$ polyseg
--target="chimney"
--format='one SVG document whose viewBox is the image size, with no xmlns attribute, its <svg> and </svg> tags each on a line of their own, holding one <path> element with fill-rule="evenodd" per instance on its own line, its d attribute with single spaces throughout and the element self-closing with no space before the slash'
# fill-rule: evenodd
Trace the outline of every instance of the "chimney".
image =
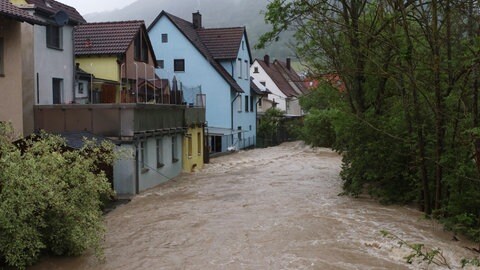
<svg viewBox="0 0 480 270">
<path fill-rule="evenodd" d="M 291 59 L 290 58 L 286 58 L 286 66 L 289 71 L 291 70 Z"/>
<path fill-rule="evenodd" d="M 270 56 L 269 55 L 265 55 L 264 57 L 264 61 L 267 66 L 270 66 Z"/>
<path fill-rule="evenodd" d="M 202 16 L 198 10 L 197 12 L 192 14 L 192 20 L 194 29 L 201 29 L 202 27 Z"/>
</svg>

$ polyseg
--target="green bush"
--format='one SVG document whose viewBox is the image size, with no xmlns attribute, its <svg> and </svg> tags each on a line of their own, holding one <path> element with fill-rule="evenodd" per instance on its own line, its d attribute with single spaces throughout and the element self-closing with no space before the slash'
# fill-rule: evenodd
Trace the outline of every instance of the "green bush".
<svg viewBox="0 0 480 270">
<path fill-rule="evenodd" d="M 105 142 L 98 146 L 93 142 L 87 142 L 83 148 L 77 151 L 66 151 L 65 142 L 61 137 L 45 134 L 35 136 L 25 141 L 21 150 L 10 143 L 6 135 L 5 127 L 0 127 L 0 260 L 10 267 L 23 268 L 36 262 L 41 254 L 48 253 L 59 255 L 79 255 L 88 249 L 93 248 L 99 252 L 105 229 L 103 223 L 100 197 L 107 195 L 113 195 L 109 182 L 103 172 L 98 173 L 97 164 L 104 162 L 113 163 L 113 145 Z"/>
</svg>

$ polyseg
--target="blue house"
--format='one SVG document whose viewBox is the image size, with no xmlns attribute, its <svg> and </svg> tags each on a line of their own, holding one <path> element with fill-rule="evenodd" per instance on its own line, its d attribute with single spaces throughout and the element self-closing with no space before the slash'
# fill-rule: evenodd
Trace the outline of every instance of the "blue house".
<svg viewBox="0 0 480 270">
<path fill-rule="evenodd" d="M 166 12 L 162 11 L 148 28 L 149 34 L 158 64 L 157 75 L 171 79 L 175 76 L 181 88 L 199 88 L 201 94 L 196 98 L 206 102 L 206 117 L 208 125 L 208 141 L 210 153 L 217 153 L 235 149 L 241 149 L 254 146 L 256 142 L 256 115 L 258 94 L 251 88 L 249 70 L 251 62 L 251 54 L 245 27 L 219 28 L 202 28 L 202 17 L 199 12 L 193 13 L 192 22 L 187 21 Z"/>
</svg>

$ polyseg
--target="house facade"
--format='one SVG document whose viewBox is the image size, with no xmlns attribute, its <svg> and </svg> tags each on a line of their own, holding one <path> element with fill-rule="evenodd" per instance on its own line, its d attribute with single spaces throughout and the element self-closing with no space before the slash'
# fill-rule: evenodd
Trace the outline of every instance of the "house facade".
<svg viewBox="0 0 480 270">
<path fill-rule="evenodd" d="M 303 113 L 299 103 L 299 97 L 309 92 L 306 86 L 305 88 L 304 82 L 291 66 L 291 61 L 288 57 L 285 63 L 278 60 L 270 61 L 270 58 L 267 54 L 262 61 L 256 58 L 250 69 L 251 75 L 258 86 L 262 86 L 268 89 L 270 94 L 259 103 L 258 108 L 260 114 L 272 107 L 276 107 L 284 112 L 286 117 L 298 117 L 303 115 Z"/>
<path fill-rule="evenodd" d="M 12 0 L 12 3 L 27 11 L 32 15 L 44 22 L 44 25 L 34 25 L 32 34 L 28 36 L 29 29 L 24 29 L 23 38 L 30 39 L 33 46 L 33 72 L 28 76 L 32 76 L 34 81 L 34 90 L 35 104 L 39 105 L 56 104 L 67 104 L 75 102 L 75 71 L 73 45 L 73 29 L 75 25 L 81 24 L 86 22 L 82 16 L 73 8 L 53 0 Z"/>
<path fill-rule="evenodd" d="M 164 84 L 155 75 L 156 62 L 154 53 L 143 21 L 123 21 L 119 22 L 86 23 L 75 27 L 75 61 L 82 70 L 93 75 L 90 91 L 90 103 L 138 103 L 153 102 L 160 99 L 161 93 L 169 84 Z M 77 82 L 77 88 L 83 87 L 81 82 Z M 78 97 L 82 96 L 77 91 Z"/>
<path fill-rule="evenodd" d="M 224 28 L 203 28 L 202 23 L 202 17 L 198 12 L 193 14 L 191 23 L 166 12 L 162 11 L 148 28 L 149 35 L 154 49 L 158 65 L 157 74 L 171 78 L 176 77 L 184 87 L 199 87 L 206 104 L 206 116 L 208 124 L 207 130 L 208 134 L 207 143 L 210 153 L 225 152 L 232 149 L 240 149 L 255 146 L 256 136 L 256 104 L 258 97 L 251 89 L 250 84 L 249 68 L 251 61 L 251 56 L 246 31 L 244 27 Z"/>
<path fill-rule="evenodd" d="M 1 1 L 0 6 L 0 88 L 2 90 L 2 97 L 0 100 L 0 121 L 11 123 L 14 129 L 16 136 L 21 137 L 25 134 L 27 135 L 33 131 L 34 80 L 32 75 L 33 73 L 33 47 L 30 40 L 22 38 L 25 32 L 32 33 L 35 24 L 43 25 L 42 21 L 17 7 L 7 1 Z"/>
</svg>

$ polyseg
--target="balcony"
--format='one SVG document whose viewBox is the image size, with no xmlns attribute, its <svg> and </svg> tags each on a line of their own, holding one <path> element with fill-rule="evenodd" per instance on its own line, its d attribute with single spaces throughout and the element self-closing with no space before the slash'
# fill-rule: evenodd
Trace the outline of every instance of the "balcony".
<svg viewBox="0 0 480 270">
<path fill-rule="evenodd" d="M 71 105 L 43 105 L 35 106 L 34 112 L 35 120 L 35 130 L 43 130 L 54 133 L 81 132 L 86 131 L 98 135 L 111 138 L 116 138 L 120 140 L 127 140 L 136 137 L 143 136 L 148 133 L 162 133 L 176 131 L 185 129 L 188 125 L 197 124 L 205 122 L 205 108 L 186 108 L 186 106 L 180 105 L 150 104 L 99 104 L 79 105 L 73 104 Z"/>
</svg>

